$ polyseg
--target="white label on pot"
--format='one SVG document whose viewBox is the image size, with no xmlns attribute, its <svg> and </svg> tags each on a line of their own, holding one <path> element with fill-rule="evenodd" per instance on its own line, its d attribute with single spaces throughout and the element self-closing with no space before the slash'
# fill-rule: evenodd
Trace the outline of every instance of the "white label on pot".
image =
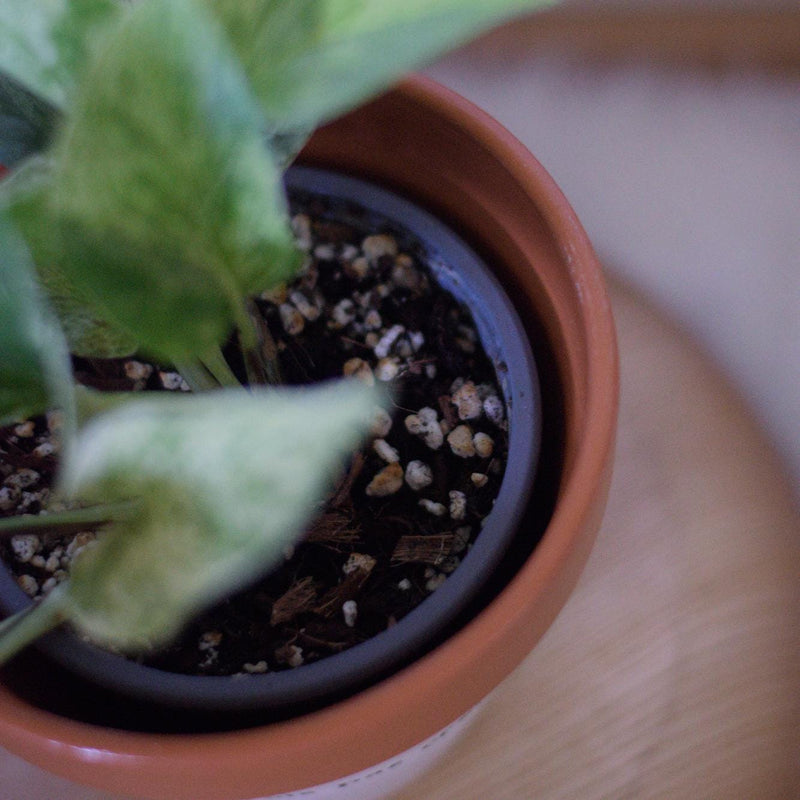
<svg viewBox="0 0 800 800">
<path fill-rule="evenodd" d="M 364 770 L 324 784 L 255 800 L 293 800 L 303 798 L 317 800 L 379 800 L 392 794 L 425 772 L 453 745 L 468 726 L 485 701 L 483 701 L 448 726 L 417 745 L 392 758 Z"/>
</svg>

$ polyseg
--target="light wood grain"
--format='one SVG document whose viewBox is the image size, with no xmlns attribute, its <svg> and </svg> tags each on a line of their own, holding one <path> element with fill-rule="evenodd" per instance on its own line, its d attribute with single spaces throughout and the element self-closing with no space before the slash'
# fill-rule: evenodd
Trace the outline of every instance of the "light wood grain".
<svg viewBox="0 0 800 800">
<path fill-rule="evenodd" d="M 622 286 L 612 286 L 612 300 L 619 330 L 623 383 L 617 463 L 609 506 L 600 537 L 576 592 L 539 646 L 496 692 L 466 736 L 436 768 L 394 800 L 598 800 L 602 799 L 787 800 L 800 796 L 800 520 L 781 464 L 735 395 L 693 344 Z M 0 751 L 0 799 L 7 800 L 115 800 L 109 796 L 64 783 Z"/>
<path fill-rule="evenodd" d="M 492 697 L 481 717 L 445 762 L 396 800 L 526 799 L 658 798 L 787 799 L 800 797 L 800 520 L 782 469 L 744 408 L 708 362 L 678 333 L 623 288 L 615 285 L 612 298 L 619 331 L 622 366 L 622 394 L 617 463 L 610 501 L 600 537 L 576 592 L 539 647 Z"/>
<path fill-rule="evenodd" d="M 667 3 L 645 3 L 635 6 L 584 3 L 576 6 L 566 4 L 516 20 L 490 33 L 467 47 L 473 56 L 511 61 L 530 57 L 531 52 L 576 57 L 601 64 L 628 63 L 729 70 L 755 69 L 794 75 L 800 73 L 800 6 L 765 4 L 744 8 L 729 4 L 715 7 Z"/>
</svg>

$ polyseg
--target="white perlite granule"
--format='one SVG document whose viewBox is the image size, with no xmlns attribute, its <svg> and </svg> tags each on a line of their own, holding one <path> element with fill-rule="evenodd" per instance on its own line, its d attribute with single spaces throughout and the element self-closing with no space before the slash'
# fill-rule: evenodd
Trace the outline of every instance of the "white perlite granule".
<svg viewBox="0 0 800 800">
<path fill-rule="evenodd" d="M 358 608 L 356 600 L 346 600 L 342 606 L 342 611 L 345 624 L 349 627 L 354 627 L 358 616 Z"/>
<path fill-rule="evenodd" d="M 405 473 L 405 480 L 408 486 L 414 491 L 418 491 L 430 485 L 433 481 L 433 473 L 431 467 L 419 460 L 413 460 L 408 463 Z"/>
</svg>

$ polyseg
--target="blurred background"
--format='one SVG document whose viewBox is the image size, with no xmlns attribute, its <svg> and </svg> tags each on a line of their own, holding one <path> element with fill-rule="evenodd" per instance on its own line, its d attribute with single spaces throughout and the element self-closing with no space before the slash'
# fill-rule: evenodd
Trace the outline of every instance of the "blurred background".
<svg viewBox="0 0 800 800">
<path fill-rule="evenodd" d="M 603 800 L 614 799 L 795 800 L 800 796 L 800 235 L 800 3 L 766 0 L 569 0 L 543 13 L 511 24 L 431 66 L 429 73 L 491 113 L 523 142 L 555 178 L 578 214 L 606 270 L 619 335 L 621 388 L 618 446 L 609 503 L 595 549 L 572 597 L 546 636 L 512 677 L 449 760 L 399 799 L 472 797 Z"/>
<path fill-rule="evenodd" d="M 430 74 L 481 105 L 520 138 L 551 173 L 571 202 L 610 273 L 632 283 L 693 334 L 746 399 L 775 446 L 800 493 L 800 5 L 794 0 L 567 0 L 549 10 L 503 28 L 430 68 Z"/>
</svg>

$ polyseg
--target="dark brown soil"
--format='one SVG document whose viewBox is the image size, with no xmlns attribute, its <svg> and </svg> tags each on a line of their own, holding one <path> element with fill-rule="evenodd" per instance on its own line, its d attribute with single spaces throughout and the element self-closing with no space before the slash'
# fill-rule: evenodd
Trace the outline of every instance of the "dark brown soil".
<svg viewBox="0 0 800 800">
<path fill-rule="evenodd" d="M 427 597 L 454 570 L 475 537 L 498 492 L 508 450 L 505 420 L 493 368 L 481 349 L 470 314 L 430 279 L 423 250 L 407 233 L 365 218 L 357 208 L 329 208 L 315 198 L 295 198 L 294 222 L 297 239 L 309 255 L 304 273 L 284 294 L 257 299 L 257 306 L 276 343 L 284 381 L 298 385 L 353 372 L 364 380 L 386 381 L 394 402 L 391 427 L 385 417 L 376 417 L 376 439 L 357 454 L 328 500 L 325 511 L 311 525 L 305 539 L 277 571 L 193 621 L 176 644 L 140 660 L 170 671 L 216 675 L 263 672 L 306 664 L 348 648 L 391 626 Z M 6 502 L 1 514 L 36 513 L 45 502 L 57 459 L 45 444 L 50 441 L 46 419 L 22 430 L 17 426 L 0 430 L 0 451 Z M 176 374 L 135 360 L 103 362 L 75 360 L 77 379 L 108 390 L 186 389 Z M 41 541 L 34 557 L 20 562 L 7 543 L 3 555 L 32 594 L 65 577 L 74 535 L 63 541 Z M 240 369 L 233 346 L 227 352 L 234 369 Z M 429 432 L 432 416 L 440 433 Z"/>
</svg>

